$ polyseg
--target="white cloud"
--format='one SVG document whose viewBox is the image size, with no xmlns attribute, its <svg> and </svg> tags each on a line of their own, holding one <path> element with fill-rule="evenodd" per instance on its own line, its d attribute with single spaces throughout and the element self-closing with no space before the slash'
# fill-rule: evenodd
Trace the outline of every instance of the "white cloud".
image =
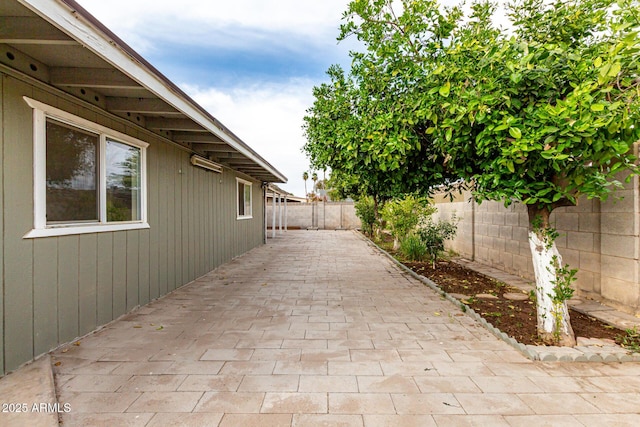
<svg viewBox="0 0 640 427">
<path fill-rule="evenodd" d="M 160 70 L 172 70 L 172 79 L 200 104 L 289 179 L 284 189 L 302 197 L 304 193 L 303 172 L 308 169 L 308 161 L 301 149 L 305 142 L 302 127 L 305 111 L 313 104 L 312 87 L 322 82 L 301 77 L 300 73 L 320 76 L 332 62 L 344 62 L 345 52 L 358 44 L 352 37 L 334 50 L 341 18 L 350 0 L 235 0 L 227 1 L 185 0 L 78 0 L 78 2 L 142 55 L 147 56 L 153 53 L 161 62 L 154 64 Z M 229 51 L 236 55 L 215 70 L 225 74 L 231 78 L 218 75 L 217 83 L 228 86 L 208 86 L 213 65 L 221 51 Z M 272 72 L 266 84 L 266 77 L 245 68 L 242 59 L 260 57 L 252 67 Z M 174 49 L 181 45 L 193 46 L 196 57 L 186 57 L 187 53 L 168 51 L 170 45 Z M 315 69 L 311 70 L 299 66 L 301 61 Z M 282 59 L 283 53 L 292 57 Z M 313 67 L 326 67 L 318 71 Z"/>
<path fill-rule="evenodd" d="M 202 106 L 228 127 L 239 137 L 275 167 L 288 177 L 289 183 L 281 187 L 286 190 L 300 196 L 304 195 L 304 183 L 301 178 L 304 171 L 308 169 L 308 161 L 301 151 L 305 141 L 302 129 L 303 119 L 306 109 L 310 107 L 313 101 L 311 89 L 315 83 L 308 80 L 293 80 L 278 84 L 246 86 L 226 89 L 214 88 L 202 88 L 190 85 L 182 85 L 183 89 Z"/>
<path fill-rule="evenodd" d="M 182 0 L 178 2 L 171 0 L 79 0 L 80 4 L 106 24 L 113 31 L 143 53 L 150 46 L 142 40 L 171 40 L 190 44 L 213 45 L 226 47 L 241 46 L 262 41 L 280 36 L 278 42 L 287 44 L 305 41 L 309 43 L 328 38 L 335 40 L 342 14 L 346 9 L 349 0 L 240 0 L 211 2 L 203 0 Z"/>
<path fill-rule="evenodd" d="M 342 14 L 350 0 L 240 0 L 211 2 L 203 0 L 109 0 L 79 0 L 80 4 L 145 57 L 149 52 L 165 49 L 164 42 L 174 45 L 184 43 L 205 50 L 213 46 L 229 49 L 281 49 L 283 45 L 290 51 L 304 51 L 304 55 L 320 55 L 319 45 L 335 45 Z M 306 109 L 312 105 L 312 87 L 321 83 L 307 79 L 284 76 L 279 80 L 271 78 L 270 83 L 243 78 L 243 71 L 230 65 L 229 74 L 237 77 L 235 86 L 209 87 L 206 83 L 180 76 L 181 52 L 163 54 L 172 58 L 173 79 L 197 102 L 228 127 L 246 143 L 286 176 L 290 182 L 282 187 L 297 195 L 304 195 L 303 171 L 308 170 L 308 161 L 301 149 L 305 142 L 302 125 Z M 194 65 L 206 74 L 208 64 L 203 60 Z M 160 62 L 157 66 L 161 71 L 164 65 Z M 319 75 L 326 70 L 322 69 L 314 74 Z"/>
</svg>

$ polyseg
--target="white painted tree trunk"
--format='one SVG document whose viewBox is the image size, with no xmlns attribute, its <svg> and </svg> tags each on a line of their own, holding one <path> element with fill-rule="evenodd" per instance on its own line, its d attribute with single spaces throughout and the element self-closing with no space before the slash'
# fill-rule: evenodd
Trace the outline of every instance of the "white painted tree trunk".
<svg viewBox="0 0 640 427">
<path fill-rule="evenodd" d="M 555 305 L 552 298 L 554 291 L 554 284 L 557 277 L 554 265 L 562 266 L 561 256 L 554 241 L 550 245 L 535 232 L 529 231 L 529 240 L 536 282 L 537 312 L 537 322 L 538 334 L 545 344 L 568 346 L 575 346 L 575 338 L 570 322 L 568 308 L 565 301 Z"/>
</svg>

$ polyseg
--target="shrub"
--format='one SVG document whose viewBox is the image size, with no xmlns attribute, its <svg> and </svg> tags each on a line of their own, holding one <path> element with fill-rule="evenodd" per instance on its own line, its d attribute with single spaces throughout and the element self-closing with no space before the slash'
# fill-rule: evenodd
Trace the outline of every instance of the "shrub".
<svg viewBox="0 0 640 427">
<path fill-rule="evenodd" d="M 362 223 L 362 230 L 367 236 L 372 237 L 374 232 L 377 221 L 375 203 L 372 197 L 368 196 L 363 196 L 355 202 L 354 206 L 355 208 L 356 214 L 360 219 Z"/>
<path fill-rule="evenodd" d="M 434 270 L 436 267 L 437 257 L 444 249 L 444 242 L 454 237 L 457 231 L 457 220 L 454 214 L 452 217 L 450 222 L 441 220 L 436 223 L 430 217 L 417 233 L 424 244 L 431 260 Z"/>
<path fill-rule="evenodd" d="M 394 249 L 398 249 L 400 242 L 430 215 L 435 212 L 435 208 L 431 206 L 426 198 L 408 195 L 401 199 L 395 199 L 386 203 L 382 209 L 381 214 L 382 218 L 386 221 L 390 231 L 395 240 L 394 245 Z"/>
<path fill-rule="evenodd" d="M 400 252 L 407 260 L 412 261 L 422 261 L 425 257 L 427 253 L 427 249 L 425 244 L 420 238 L 420 237 L 414 234 L 410 234 L 401 241 L 400 246 Z"/>
</svg>

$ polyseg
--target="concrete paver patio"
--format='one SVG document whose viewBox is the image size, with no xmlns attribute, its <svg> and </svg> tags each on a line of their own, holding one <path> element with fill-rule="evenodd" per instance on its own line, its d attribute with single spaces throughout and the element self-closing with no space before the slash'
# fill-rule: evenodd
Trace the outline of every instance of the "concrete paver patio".
<svg viewBox="0 0 640 427">
<path fill-rule="evenodd" d="M 70 404 L 71 412 L 61 414 L 63 425 L 148 426 L 453 426 L 485 425 L 490 426 L 637 426 L 640 420 L 640 363 L 546 363 L 530 361 L 417 280 L 408 275 L 354 233 L 342 231 L 290 231 L 167 296 L 148 305 L 96 333 L 51 354 L 59 402 Z"/>
</svg>

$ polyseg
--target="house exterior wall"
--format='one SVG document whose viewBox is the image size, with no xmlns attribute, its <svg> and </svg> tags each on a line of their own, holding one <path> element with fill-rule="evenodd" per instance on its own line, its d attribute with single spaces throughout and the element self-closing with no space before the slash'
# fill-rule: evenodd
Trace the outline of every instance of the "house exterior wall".
<svg viewBox="0 0 640 427">
<path fill-rule="evenodd" d="M 353 229 L 361 227 L 361 221 L 356 215 L 353 202 L 319 202 L 315 203 L 287 203 L 287 226 L 290 228 L 306 229 L 312 227 L 317 227 L 320 229 Z M 272 211 L 273 209 L 272 202 L 267 205 L 267 226 L 272 227 Z M 279 219 L 278 206 L 276 206 L 276 227 L 279 227 Z M 283 228 L 284 226 L 284 203 L 282 207 L 283 219 Z"/>
<path fill-rule="evenodd" d="M 560 235 L 556 242 L 564 263 L 578 269 L 575 287 L 576 295 L 597 300 L 632 314 L 640 314 L 640 283 L 639 266 L 640 240 L 639 225 L 640 217 L 638 179 L 634 179 L 605 202 L 581 198 L 577 206 L 555 209 L 550 218 Z M 471 195 L 467 192 L 452 202 L 442 197 L 435 198 L 439 218 L 448 219 L 453 211 L 460 219 L 458 232 L 454 240 L 447 243 L 447 247 L 467 258 L 492 266 L 533 281 L 534 276 L 528 239 L 528 218 L 525 205 L 513 204 L 505 208 L 502 202 L 484 202 L 479 205 L 469 201 Z"/>
<path fill-rule="evenodd" d="M 222 175 L 191 166 L 189 152 L 124 121 L 54 90 L 0 70 L 0 164 L 2 168 L 0 175 L 0 222 L 4 226 L 0 244 L 2 287 L 0 306 L 0 375 L 12 370 L 57 346 L 87 333 L 108 322 L 205 274 L 220 265 L 264 242 L 264 197 L 260 182 L 225 168 Z M 34 225 L 33 164 L 33 111 L 23 100 L 23 95 L 149 143 L 147 150 L 147 173 L 148 229 L 27 239 L 23 237 Z M 252 219 L 237 220 L 236 180 L 239 176 L 252 182 Z"/>
</svg>

